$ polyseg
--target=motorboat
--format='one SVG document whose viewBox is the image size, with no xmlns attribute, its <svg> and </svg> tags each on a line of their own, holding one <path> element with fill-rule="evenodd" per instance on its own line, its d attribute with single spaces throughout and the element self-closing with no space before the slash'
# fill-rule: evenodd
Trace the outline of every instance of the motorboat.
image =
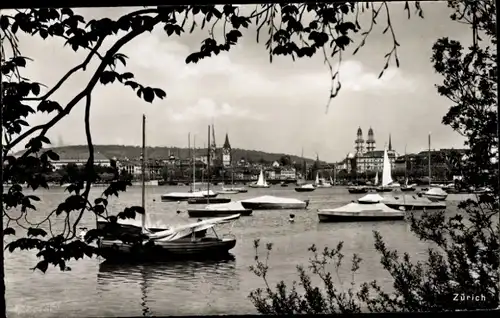
<svg viewBox="0 0 500 318">
<path fill-rule="evenodd" d="M 369 194 L 342 207 L 331 209 L 318 209 L 318 217 L 320 222 L 341 222 L 364 221 L 404 220 L 405 216 L 405 212 L 400 210 L 396 210 L 389 207 L 383 203 L 383 197 L 377 194 Z"/>
<path fill-rule="evenodd" d="M 427 197 L 416 195 L 406 195 L 404 194 L 400 196 L 384 196 L 383 203 L 389 207 L 395 209 L 399 209 L 403 208 L 407 211 L 416 210 L 441 210 L 446 209 L 446 203 L 441 201 L 441 202 L 430 201 Z"/>
<path fill-rule="evenodd" d="M 282 187 L 288 187 L 288 184 L 285 182 L 283 182 L 279 185 Z"/>
<path fill-rule="evenodd" d="M 434 187 L 422 193 L 424 194 L 423 195 L 427 197 L 429 200 L 434 201 L 443 201 L 447 199 L 448 193 L 441 188 L 435 187 Z"/>
<path fill-rule="evenodd" d="M 230 198 L 215 198 L 203 197 L 199 197 L 197 198 L 189 198 L 187 201 L 188 204 L 211 204 L 209 203 L 215 204 L 219 204 L 232 202 Z"/>
<path fill-rule="evenodd" d="M 353 186 L 348 188 L 348 192 L 352 194 L 363 194 L 368 192 L 368 188 L 364 186 Z"/>
<path fill-rule="evenodd" d="M 302 200 L 291 198 L 285 198 L 266 195 L 250 199 L 242 200 L 240 201 L 243 206 L 248 209 L 257 210 L 266 210 L 289 209 L 289 210 L 296 209 L 306 209 L 309 203 L 309 200 Z"/>
<path fill-rule="evenodd" d="M 189 224 L 176 226 L 162 231 L 154 232 L 143 229 L 142 238 L 138 237 L 136 242 L 124 242 L 119 237 L 105 236 L 98 241 L 100 253 L 106 260 L 128 260 L 139 261 L 168 260 L 210 258 L 215 256 L 227 254 L 236 244 L 236 238 L 232 235 L 221 236 L 216 233 L 214 227 L 220 224 L 228 223 L 240 217 L 241 215 L 237 214 L 222 218 L 210 219 Z M 212 237 L 207 235 L 208 229 L 212 229 L 215 235 Z"/>
<path fill-rule="evenodd" d="M 190 217 L 219 217 L 237 214 L 239 214 L 242 216 L 248 216 L 252 214 L 252 210 L 244 208 L 241 202 L 229 202 L 231 203 L 215 204 L 210 204 L 201 209 L 188 209 L 187 212 Z"/>
<path fill-rule="evenodd" d="M 270 186 L 266 181 L 264 177 L 263 171 L 261 168 L 260 172 L 259 177 L 256 183 L 253 183 L 249 185 L 249 187 L 254 188 L 269 188 Z"/>
<path fill-rule="evenodd" d="M 316 188 L 311 184 L 305 184 L 297 187 L 295 187 L 295 191 L 298 192 L 311 192 L 315 190 Z"/>
<path fill-rule="evenodd" d="M 219 194 L 210 190 L 201 190 L 203 191 L 183 192 L 174 192 L 166 194 L 161 195 L 161 202 L 178 201 L 186 201 L 193 198 L 214 198 Z"/>
</svg>

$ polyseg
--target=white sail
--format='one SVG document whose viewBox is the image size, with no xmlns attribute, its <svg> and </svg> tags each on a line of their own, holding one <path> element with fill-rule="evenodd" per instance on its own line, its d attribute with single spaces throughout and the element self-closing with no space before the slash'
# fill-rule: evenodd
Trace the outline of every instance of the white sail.
<svg viewBox="0 0 500 318">
<path fill-rule="evenodd" d="M 330 177 L 330 184 L 333 185 L 334 183 L 331 176 Z"/>
<path fill-rule="evenodd" d="M 316 174 L 315 184 L 318 185 L 320 183 L 319 178 L 319 173 Z"/>
<path fill-rule="evenodd" d="M 391 174 L 391 164 L 387 153 L 387 149 L 384 149 L 383 165 L 382 178 L 382 182 L 381 186 L 384 187 L 385 187 L 392 183 L 393 182 Z"/>
<path fill-rule="evenodd" d="M 259 177 L 257 182 L 256 185 L 261 186 L 267 186 L 267 183 L 264 178 L 263 170 L 261 169 Z"/>
<path fill-rule="evenodd" d="M 379 181 L 378 170 L 376 173 L 374 184 L 377 185 L 378 185 Z"/>
</svg>

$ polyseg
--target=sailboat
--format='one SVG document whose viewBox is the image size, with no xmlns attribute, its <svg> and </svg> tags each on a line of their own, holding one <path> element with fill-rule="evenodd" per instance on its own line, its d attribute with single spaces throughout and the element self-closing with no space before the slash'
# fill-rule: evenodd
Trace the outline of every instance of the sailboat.
<svg viewBox="0 0 500 318">
<path fill-rule="evenodd" d="M 406 212 L 390 208 L 383 202 L 384 198 L 377 194 L 368 194 L 354 202 L 348 204 L 338 208 L 330 209 L 318 209 L 318 216 L 319 222 L 339 222 L 362 221 L 376 221 L 399 220 L 404 220 L 405 214 Z"/>
<path fill-rule="evenodd" d="M 302 179 L 297 181 L 295 189 L 296 192 L 311 192 L 315 190 L 316 189 L 314 185 L 306 183 L 307 177 L 307 166 L 305 161 L 304 159 L 303 150 L 302 148 L 301 158 L 302 156 L 303 164 L 303 172 L 302 170 L 303 175 Z"/>
<path fill-rule="evenodd" d="M 378 172 L 377 170 L 374 182 L 374 186 L 378 186 L 379 182 L 379 177 Z"/>
<path fill-rule="evenodd" d="M 234 187 L 234 174 L 233 167 L 231 167 L 231 187 L 227 188 L 223 186 L 221 191 L 218 191 L 219 193 L 224 194 L 229 194 L 246 193 L 248 190 L 246 188 L 242 187 Z"/>
<path fill-rule="evenodd" d="M 170 202 L 187 201 L 191 199 L 215 198 L 219 193 L 214 192 L 209 189 L 205 190 L 196 190 L 196 179 L 195 170 L 196 166 L 195 157 L 195 143 L 193 143 L 194 148 L 193 151 L 192 163 L 193 167 L 193 178 L 192 183 L 188 192 L 173 192 L 161 195 L 161 202 Z M 203 185 L 203 179 L 202 182 Z M 227 201 L 228 202 L 231 200 Z"/>
<path fill-rule="evenodd" d="M 408 185 L 407 167 L 407 162 L 406 145 L 405 148 L 405 184 L 402 186 L 401 186 L 400 190 L 404 192 L 408 192 L 415 191 L 415 185 Z"/>
<path fill-rule="evenodd" d="M 266 181 L 264 177 L 263 171 L 261 168 L 260 172 L 259 177 L 256 183 L 253 183 L 249 185 L 249 187 L 254 188 L 269 188 L 270 186 Z"/>
<path fill-rule="evenodd" d="M 393 188 L 389 185 L 393 182 L 391 174 L 391 164 L 387 153 L 387 149 L 384 149 L 383 166 L 382 175 L 381 186 L 377 187 L 376 190 L 378 192 L 391 192 Z"/>
<path fill-rule="evenodd" d="M 143 114 L 142 129 L 142 156 L 141 160 L 142 172 L 142 207 L 145 213 L 141 215 L 141 227 L 130 224 L 123 226 L 119 223 L 113 223 L 101 218 L 97 220 L 97 228 L 105 232 L 98 242 L 100 253 L 106 260 L 131 260 L 135 261 L 172 260 L 182 258 L 212 257 L 216 255 L 226 255 L 236 244 L 236 239 L 233 235 L 218 237 L 214 229 L 216 225 L 227 223 L 239 218 L 239 214 L 232 215 L 227 217 L 203 221 L 169 228 L 151 229 L 146 228 L 147 213 L 145 206 L 145 162 L 146 158 L 145 147 L 145 117 Z M 208 229 L 214 230 L 215 237 L 206 236 Z M 130 239 L 134 237 L 133 243 Z"/>
<path fill-rule="evenodd" d="M 427 197 L 429 200 L 434 201 L 445 201 L 448 195 L 449 194 L 440 187 L 432 187 L 431 179 L 432 175 L 431 164 L 431 135 L 429 132 L 428 139 L 428 148 L 429 146 L 428 155 L 429 179 L 429 189 L 422 194 Z"/>
<path fill-rule="evenodd" d="M 221 203 L 227 203 L 231 201 L 231 199 L 229 198 L 210 198 L 210 196 L 206 196 L 204 197 L 199 197 L 189 198 L 188 200 L 188 204 L 200 204 Z M 211 150 L 210 135 L 210 126 L 208 126 L 208 138 L 207 159 L 207 191 L 210 192 L 210 160 L 212 152 Z"/>
<path fill-rule="evenodd" d="M 324 179 L 320 179 L 319 177 L 319 173 L 316 174 L 315 184 L 314 184 L 316 188 L 331 188 L 333 184 L 325 182 Z"/>
</svg>

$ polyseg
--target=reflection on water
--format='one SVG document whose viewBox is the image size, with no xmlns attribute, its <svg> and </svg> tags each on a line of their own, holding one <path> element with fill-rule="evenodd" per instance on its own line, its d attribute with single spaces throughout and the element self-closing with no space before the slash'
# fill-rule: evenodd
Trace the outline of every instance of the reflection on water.
<svg viewBox="0 0 500 318">
<path fill-rule="evenodd" d="M 186 313 L 181 307 L 190 308 L 189 313 L 200 314 L 206 312 L 206 304 L 210 304 L 210 299 L 216 298 L 221 299 L 233 290 L 238 288 L 239 282 L 234 255 L 230 255 L 224 259 L 220 260 L 154 263 L 144 264 L 113 264 L 106 261 L 100 264 L 97 276 L 97 292 L 100 298 L 108 305 L 110 300 L 121 299 L 121 306 L 125 306 L 134 312 L 141 311 L 143 316 L 162 315 Z M 193 297 L 194 293 L 200 302 L 194 303 L 185 301 Z M 119 304 L 111 304 L 112 308 Z M 207 302 L 202 301 L 205 296 Z"/>
</svg>

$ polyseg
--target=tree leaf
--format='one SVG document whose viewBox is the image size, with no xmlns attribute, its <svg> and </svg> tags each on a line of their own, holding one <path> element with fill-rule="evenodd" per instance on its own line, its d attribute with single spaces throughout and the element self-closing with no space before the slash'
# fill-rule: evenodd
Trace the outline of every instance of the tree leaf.
<svg viewBox="0 0 500 318">
<path fill-rule="evenodd" d="M 28 229 L 27 236 L 37 237 L 35 236 L 40 236 L 45 237 L 47 234 L 48 233 L 44 230 L 40 228 L 33 228 L 31 227 Z"/>
<path fill-rule="evenodd" d="M 7 228 L 5 228 L 3 232 L 4 236 L 7 235 L 15 235 L 16 233 L 14 229 L 9 227 Z"/>
<path fill-rule="evenodd" d="M 32 83 L 31 85 L 31 89 L 32 93 L 36 96 L 38 96 L 40 92 L 40 85 L 37 83 Z"/>
<path fill-rule="evenodd" d="M 158 98 L 162 99 L 166 97 L 166 93 L 161 89 L 157 88 L 155 88 L 153 89 L 155 94 Z"/>
<path fill-rule="evenodd" d="M 150 103 L 154 100 L 155 94 L 154 90 L 150 87 L 146 87 L 142 90 L 143 98 L 144 100 Z"/>
<path fill-rule="evenodd" d="M 43 260 L 39 262 L 38 262 L 36 266 L 33 269 L 33 271 L 37 269 L 43 272 L 44 273 L 46 273 L 49 264 L 47 260 Z"/>
</svg>

